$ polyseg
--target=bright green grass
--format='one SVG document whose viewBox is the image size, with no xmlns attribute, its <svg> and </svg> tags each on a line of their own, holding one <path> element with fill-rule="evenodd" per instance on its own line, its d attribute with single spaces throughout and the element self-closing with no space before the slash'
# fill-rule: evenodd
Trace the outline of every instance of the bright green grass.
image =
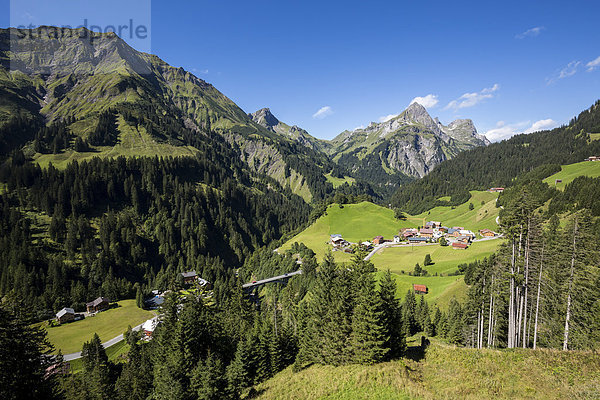
<svg viewBox="0 0 600 400">
<path fill-rule="evenodd" d="M 123 333 L 129 325 L 135 326 L 154 316 L 152 312 L 140 309 L 136 305 L 134 300 L 123 300 L 117 303 L 120 307 L 101 312 L 92 317 L 88 317 L 83 320 L 65 324 L 57 327 L 47 327 L 48 337 L 51 343 L 64 354 L 70 354 L 81 350 L 83 343 L 90 340 L 96 332 L 103 343 Z"/>
<path fill-rule="evenodd" d="M 342 208 L 335 204 L 329 206 L 326 213 L 305 230 L 288 241 L 281 247 L 282 251 L 289 249 L 294 242 L 303 243 L 314 251 L 319 259 L 323 257 L 329 247 L 329 239 L 331 234 L 341 234 L 346 240 L 356 243 L 381 235 L 390 240 L 398 233 L 401 228 L 422 226 L 426 222 L 430 220 L 440 221 L 446 226 L 461 226 L 476 232 L 481 229 L 486 228 L 497 230 L 496 218 L 499 211 L 495 206 L 497 194 L 479 191 L 472 191 L 472 196 L 469 202 L 454 208 L 448 206 L 436 207 L 430 211 L 416 216 L 407 215 L 407 219 L 403 221 L 395 219 L 393 210 L 367 202 L 346 205 Z M 336 251 L 334 255 L 337 261 L 348 261 L 352 256 Z M 470 201 L 474 204 L 474 210 L 469 210 Z"/>
<path fill-rule="evenodd" d="M 590 133 L 589 136 L 590 137 L 590 141 L 600 140 L 600 133 Z"/>
<path fill-rule="evenodd" d="M 346 240 L 356 243 L 367 240 L 372 240 L 375 236 L 382 235 L 390 240 L 401 228 L 413 226 L 410 221 L 400 221 L 395 218 L 392 210 L 367 202 L 356 204 L 348 204 L 341 208 L 336 204 L 330 205 L 325 215 L 321 216 L 318 220 L 305 230 L 291 239 L 281 247 L 282 251 L 289 249 L 294 242 L 303 243 L 314 251 L 319 259 L 323 257 L 329 247 L 330 234 L 341 234 Z M 339 252 L 333 252 L 337 261 L 347 261 L 352 257 L 348 254 Z"/>
<path fill-rule="evenodd" d="M 198 150 L 190 146 L 176 146 L 165 143 L 156 142 L 152 136 L 148 134 L 143 127 L 139 129 L 131 126 L 124 122 L 123 118 L 119 116 L 118 127 L 120 132 L 118 143 L 114 146 L 99 146 L 95 152 L 76 152 L 70 149 L 58 154 L 39 154 L 33 159 L 41 166 L 46 168 L 50 162 L 57 168 L 61 169 L 66 167 L 70 162 L 90 159 L 94 157 L 107 158 L 111 158 L 120 156 L 133 157 L 158 156 L 171 156 L 175 157 L 186 156 L 194 156 Z"/>
<path fill-rule="evenodd" d="M 325 176 L 328 182 L 331 182 L 334 188 L 336 188 L 344 184 L 345 183 L 349 183 L 347 184 L 351 185 L 355 183 L 355 179 L 351 177 L 347 177 L 341 178 L 334 177 L 329 173 L 325 175 Z"/>
<path fill-rule="evenodd" d="M 423 267 L 424 258 L 426 254 L 430 254 L 434 265 L 424 267 L 431 274 L 447 274 L 456 271 L 459 264 L 472 262 L 489 256 L 495 252 L 503 239 L 495 239 L 493 240 L 481 241 L 472 243 L 467 250 L 455 250 L 451 246 L 429 245 L 418 245 L 403 247 L 394 247 L 384 248 L 374 255 L 370 260 L 378 269 L 383 270 L 389 269 L 394 273 L 401 274 L 402 269 L 407 273 L 413 270 L 416 263 Z"/>
<path fill-rule="evenodd" d="M 494 230 L 497 230 L 496 218 L 499 214 L 499 208 L 496 208 L 496 201 L 498 194 L 485 191 L 471 191 L 471 196 L 470 200 L 454 208 L 447 206 L 439 206 L 416 216 L 409 216 L 408 220 L 413 222 L 416 225 L 423 225 L 424 222 L 431 221 L 440 221 L 446 227 L 460 226 L 477 233 L 478 230 L 486 228 Z M 470 202 L 474 205 L 474 210 L 469 210 Z"/>
<path fill-rule="evenodd" d="M 573 181 L 578 176 L 600 177 L 600 162 L 586 161 L 577 163 L 561 166 L 561 171 L 543 180 L 546 183 L 550 186 L 555 186 L 555 179 L 561 179 L 562 182 L 556 184 L 556 188 L 563 191 L 567 184 Z"/>
<path fill-rule="evenodd" d="M 421 284 L 426 285 L 428 289 L 428 293 L 423 295 L 429 304 L 439 306 L 441 310 L 446 310 L 451 299 L 455 298 L 460 301 L 465 299 L 467 291 L 467 286 L 464 282 L 463 276 L 437 276 L 416 277 L 405 274 L 401 275 L 393 273 L 392 275 L 396 282 L 397 288 L 397 298 L 403 300 L 409 290 L 412 290 L 413 284 Z M 375 275 L 377 280 L 381 278 L 384 272 L 379 270 Z"/>
<path fill-rule="evenodd" d="M 118 363 L 120 360 L 122 363 L 123 359 L 122 356 L 126 355 L 129 350 L 129 345 L 125 341 L 121 341 L 111 346 L 106 349 L 106 353 L 109 360 L 110 361 Z M 83 370 L 83 360 L 80 358 L 75 360 L 67 362 L 70 364 L 71 372 L 77 373 Z"/>
</svg>

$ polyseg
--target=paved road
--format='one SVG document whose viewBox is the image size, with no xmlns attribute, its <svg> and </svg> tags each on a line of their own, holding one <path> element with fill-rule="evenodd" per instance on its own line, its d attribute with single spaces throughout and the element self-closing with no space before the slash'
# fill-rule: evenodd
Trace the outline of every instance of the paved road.
<svg viewBox="0 0 600 400">
<path fill-rule="evenodd" d="M 120 335 L 105 342 L 101 344 L 105 349 L 124 340 L 124 338 L 123 334 L 120 334 Z M 72 361 L 81 358 L 81 352 L 75 352 L 77 353 L 72 353 L 64 355 L 64 361 Z M 141 324 L 136 326 L 132 328 L 133 331 L 137 331 L 141 329 L 143 323 Z M 157 318 L 158 317 L 154 317 L 153 320 Z"/>
</svg>

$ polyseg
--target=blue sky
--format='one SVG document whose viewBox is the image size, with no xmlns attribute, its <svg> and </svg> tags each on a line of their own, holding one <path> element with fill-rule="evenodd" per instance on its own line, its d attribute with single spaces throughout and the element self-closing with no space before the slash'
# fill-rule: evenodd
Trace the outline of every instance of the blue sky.
<svg viewBox="0 0 600 400">
<path fill-rule="evenodd" d="M 459 117 L 473 119 L 480 133 L 487 133 L 491 140 L 503 139 L 514 133 L 563 124 L 600 98 L 600 31 L 597 27 L 600 3 L 588 1 L 528 1 L 478 2 L 318 1 L 186 1 L 151 2 L 151 51 L 169 63 L 189 70 L 214 85 L 248 112 L 268 106 L 281 121 L 301 126 L 319 138 L 331 138 L 346 129 L 353 129 L 401 112 L 416 97 L 445 124 Z M 54 23 L 71 14 L 69 7 L 52 2 L 54 9 L 32 8 L 38 23 Z M 101 9 L 90 12 L 91 17 L 123 11 L 130 2 L 121 0 L 121 7 L 110 5 L 111 1 L 82 1 L 76 3 Z M 127 11 L 133 15 L 144 15 L 150 0 L 140 0 L 142 5 Z M 9 12 L 0 15 L 0 26 L 10 25 Z M 0 0 L 5 9 L 9 7 L 9 0 Z"/>
</svg>

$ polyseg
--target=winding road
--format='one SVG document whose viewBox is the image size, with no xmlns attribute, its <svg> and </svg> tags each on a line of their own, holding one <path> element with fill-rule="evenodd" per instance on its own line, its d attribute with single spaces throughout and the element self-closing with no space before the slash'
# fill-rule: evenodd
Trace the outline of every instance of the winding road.
<svg viewBox="0 0 600 400">
<path fill-rule="evenodd" d="M 105 349 L 118 343 L 125 339 L 124 338 L 123 334 L 121 334 L 103 343 L 102 344 L 102 345 Z M 82 358 L 81 351 L 79 352 L 67 354 L 63 356 L 65 362 L 66 361 L 72 361 L 81 358 L 81 356 Z M 132 328 L 133 331 L 138 331 L 142 328 L 143 323 Z M 159 317 L 155 317 L 151 319 L 154 320 Z"/>
</svg>

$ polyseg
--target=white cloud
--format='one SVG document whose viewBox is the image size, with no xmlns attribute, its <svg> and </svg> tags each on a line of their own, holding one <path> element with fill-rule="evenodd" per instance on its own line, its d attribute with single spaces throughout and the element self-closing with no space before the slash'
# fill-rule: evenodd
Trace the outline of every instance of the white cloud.
<svg viewBox="0 0 600 400">
<path fill-rule="evenodd" d="M 561 79 L 567 78 L 576 74 L 581 63 L 580 61 L 571 61 L 564 67 L 555 73 L 555 75 L 547 79 L 547 84 L 550 85 L 556 82 Z"/>
<path fill-rule="evenodd" d="M 490 141 L 495 142 L 507 139 L 519 133 L 530 133 L 553 128 L 557 126 L 557 122 L 551 119 L 545 119 L 534 122 L 532 125 L 530 121 L 525 121 L 512 124 L 507 124 L 503 121 L 498 121 L 495 128 L 489 130 L 484 134 Z"/>
<path fill-rule="evenodd" d="M 429 94 L 423 97 L 415 97 L 410 103 L 410 104 L 415 103 L 417 103 L 421 105 L 426 108 L 433 108 L 439 103 L 438 96 L 433 94 Z"/>
<path fill-rule="evenodd" d="M 526 130 L 525 129 L 525 133 L 530 133 L 543 130 L 551 129 L 557 126 L 557 122 L 552 119 L 543 119 L 545 120 L 541 120 L 534 122 L 531 126 L 531 127 Z"/>
<path fill-rule="evenodd" d="M 380 117 L 379 120 L 379 122 L 386 122 L 398 116 L 400 114 L 388 114 L 390 115 Z"/>
<path fill-rule="evenodd" d="M 323 119 L 332 114 L 333 114 L 333 111 L 331 107 L 329 106 L 323 106 L 325 107 L 321 107 L 312 117 L 316 119 Z"/>
<path fill-rule="evenodd" d="M 591 61 L 586 64 L 587 70 L 588 72 L 592 72 L 594 70 L 598 67 L 600 67 L 600 56 L 598 57 L 592 61 Z"/>
<path fill-rule="evenodd" d="M 493 98 L 496 91 L 500 88 L 499 84 L 495 83 L 492 87 L 483 89 L 479 92 L 470 93 L 466 93 L 457 99 L 450 102 L 444 109 L 452 109 L 456 110 L 464 108 L 472 107 L 478 104 L 487 99 Z"/>
<path fill-rule="evenodd" d="M 541 31 L 545 29 L 543 26 L 537 26 L 539 27 L 534 27 L 527 30 L 515 36 L 516 39 L 524 39 L 528 37 L 534 37 L 538 36 L 541 32 Z"/>
<path fill-rule="evenodd" d="M 208 69 L 204 69 L 192 68 L 191 71 L 196 74 L 208 74 L 209 72 L 209 70 Z"/>
</svg>

